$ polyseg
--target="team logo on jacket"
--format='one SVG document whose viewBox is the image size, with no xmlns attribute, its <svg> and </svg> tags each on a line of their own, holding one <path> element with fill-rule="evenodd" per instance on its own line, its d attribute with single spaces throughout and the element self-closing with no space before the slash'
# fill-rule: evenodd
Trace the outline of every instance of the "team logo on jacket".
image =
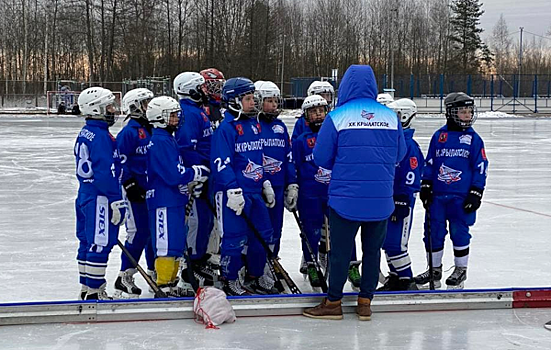
<svg viewBox="0 0 551 350">
<path fill-rule="evenodd" d="M 413 171 L 414 170 L 418 167 L 418 162 L 417 157 L 410 157 L 410 167 Z"/>
<path fill-rule="evenodd" d="M 263 171 L 268 173 L 272 175 L 280 171 L 281 171 L 281 167 L 282 161 L 279 161 L 276 159 L 263 155 Z"/>
<path fill-rule="evenodd" d="M 481 153 L 483 160 L 487 160 L 486 153 L 485 154 L 485 150 L 483 147 L 481 150 Z"/>
<path fill-rule="evenodd" d="M 373 119 L 375 117 L 374 113 L 368 112 L 364 110 L 362 110 L 361 113 L 361 117 L 366 119 L 369 120 Z"/>
<path fill-rule="evenodd" d="M 441 143 L 445 143 L 447 142 L 448 134 L 447 132 L 444 132 L 439 135 L 439 140 L 437 140 Z"/>
<path fill-rule="evenodd" d="M 207 116 L 206 116 L 204 112 L 200 112 L 200 113 L 203 118 L 204 122 L 208 122 L 209 120 Z"/>
<path fill-rule="evenodd" d="M 308 138 L 307 140 L 307 144 L 309 148 L 314 148 L 315 146 L 316 141 L 316 137 L 311 137 L 313 138 Z"/>
<path fill-rule="evenodd" d="M 251 128 L 254 134 L 257 135 L 258 135 L 259 131 L 259 130 L 256 125 L 251 124 Z"/>
<path fill-rule="evenodd" d="M 284 133 L 284 129 L 283 126 L 279 125 L 274 125 L 272 128 L 273 132 L 276 133 L 282 134 Z"/>
<path fill-rule="evenodd" d="M 464 144 L 471 145 L 472 140 L 472 136 L 467 134 L 459 137 L 460 144 Z"/>
<path fill-rule="evenodd" d="M 246 178 L 254 180 L 256 182 L 263 178 L 263 166 L 257 164 L 249 160 L 247 165 L 245 169 L 243 170 L 242 171 L 243 176 Z"/>
<path fill-rule="evenodd" d="M 454 182 L 460 181 L 461 179 L 460 175 L 462 174 L 462 171 L 456 170 L 442 164 L 440 167 L 438 175 L 438 180 L 443 182 L 447 184 L 450 184 Z"/>
<path fill-rule="evenodd" d="M 146 139 L 147 136 L 144 129 L 139 127 L 138 132 L 139 139 Z"/>
<path fill-rule="evenodd" d="M 323 184 L 329 184 L 331 177 L 332 171 L 324 168 L 323 167 L 319 167 L 317 172 L 314 176 L 315 181 L 319 182 Z"/>
<path fill-rule="evenodd" d="M 236 130 L 237 130 L 239 136 L 240 136 L 244 135 L 243 126 L 241 124 L 237 124 L 236 126 Z"/>
</svg>

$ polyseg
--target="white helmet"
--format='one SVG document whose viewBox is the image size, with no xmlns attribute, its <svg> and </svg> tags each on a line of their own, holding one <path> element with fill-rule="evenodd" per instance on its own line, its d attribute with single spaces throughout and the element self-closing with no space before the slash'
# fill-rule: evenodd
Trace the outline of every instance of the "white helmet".
<svg viewBox="0 0 551 350">
<path fill-rule="evenodd" d="M 183 72 L 178 75 L 173 81 L 174 91 L 177 96 L 181 99 L 186 98 L 198 103 L 204 101 L 202 100 L 206 97 L 202 89 L 202 88 L 205 83 L 205 79 L 200 73 L 194 72 Z"/>
<path fill-rule="evenodd" d="M 390 94 L 386 93 L 381 93 L 377 95 L 376 101 L 384 105 L 386 105 L 394 101 L 393 97 Z"/>
<path fill-rule="evenodd" d="M 147 118 L 152 126 L 156 128 L 167 128 L 169 121 L 171 113 L 175 112 L 179 112 L 181 109 L 179 103 L 174 98 L 167 96 L 162 96 L 151 99 L 153 100 L 149 101 L 146 113 Z"/>
<path fill-rule="evenodd" d="M 330 94 L 330 100 L 328 100 L 328 105 L 331 106 L 333 105 L 335 93 L 333 86 L 328 82 L 326 81 L 313 81 L 308 88 L 307 92 L 308 96 L 317 95 L 324 96 L 321 94 Z"/>
<path fill-rule="evenodd" d="M 110 126 L 114 124 L 116 120 L 115 115 L 117 111 L 114 105 L 115 101 L 115 97 L 111 90 L 100 87 L 91 87 L 84 90 L 79 94 L 78 103 L 81 114 L 90 118 L 103 120 L 107 121 Z M 106 108 L 111 105 L 113 109 L 109 111 Z"/>
<path fill-rule="evenodd" d="M 149 102 L 154 96 L 153 92 L 148 89 L 144 88 L 137 88 L 129 91 L 125 94 L 122 100 L 122 113 L 128 117 L 141 118 L 146 118 L 145 114 L 147 106 L 143 102 Z"/>
<path fill-rule="evenodd" d="M 305 98 L 301 107 L 304 113 L 309 109 L 314 107 L 323 106 L 327 107 L 328 105 L 327 100 L 324 98 L 318 95 L 313 95 Z"/>
<path fill-rule="evenodd" d="M 306 123 L 310 128 L 313 132 L 318 132 L 321 127 L 323 120 L 319 121 L 314 121 L 310 120 L 309 116 L 307 111 L 312 108 L 317 107 L 323 106 L 327 114 L 328 104 L 326 99 L 318 95 L 313 95 L 305 98 L 305 99 L 302 105 L 302 109 L 304 113 L 304 116 Z"/>
<path fill-rule="evenodd" d="M 403 98 L 398 100 L 397 100 L 387 104 L 387 108 L 388 107 L 394 110 L 397 114 L 401 122 L 403 128 L 406 129 L 410 127 L 413 120 L 416 115 L 417 111 L 417 106 L 411 99 Z"/>
<path fill-rule="evenodd" d="M 254 83 L 255 87 L 254 97 L 257 110 L 259 110 L 261 115 L 267 117 L 267 119 L 272 120 L 276 118 L 281 112 L 282 106 L 282 102 L 280 90 L 276 84 L 270 81 L 258 81 Z M 265 98 L 275 98 L 278 105 L 276 110 L 271 112 L 263 112 L 263 103 Z"/>
</svg>

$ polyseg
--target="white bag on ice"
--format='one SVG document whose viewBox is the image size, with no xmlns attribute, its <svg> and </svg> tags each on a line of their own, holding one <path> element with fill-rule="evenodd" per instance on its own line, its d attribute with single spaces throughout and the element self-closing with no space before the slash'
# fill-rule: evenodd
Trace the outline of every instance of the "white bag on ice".
<svg viewBox="0 0 551 350">
<path fill-rule="evenodd" d="M 205 287 L 199 289 L 194 301 L 194 311 L 196 318 L 196 320 L 204 324 L 209 328 L 213 328 L 225 322 L 231 323 L 236 320 L 236 315 L 230 303 L 226 298 L 226 295 L 223 291 L 213 287 Z"/>
</svg>

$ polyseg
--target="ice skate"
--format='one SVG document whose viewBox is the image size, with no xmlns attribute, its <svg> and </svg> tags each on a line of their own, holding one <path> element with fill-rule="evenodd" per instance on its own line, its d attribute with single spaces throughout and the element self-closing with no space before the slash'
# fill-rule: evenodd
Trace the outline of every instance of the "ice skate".
<svg viewBox="0 0 551 350">
<path fill-rule="evenodd" d="M 97 289 L 95 289 L 89 288 L 86 296 L 86 300 L 112 300 L 113 298 L 108 295 L 106 291 L 106 283 L 105 283 Z"/>
<path fill-rule="evenodd" d="M 299 271 L 303 276 L 303 277 L 306 282 L 308 275 L 308 270 L 307 272 L 308 267 L 308 263 L 305 261 L 304 257 L 302 257 L 301 264 L 300 269 L 299 267 Z"/>
<path fill-rule="evenodd" d="M 398 290 L 399 279 L 398 275 L 394 273 L 390 273 L 387 278 L 386 276 L 385 278 L 385 282 L 382 287 L 378 288 L 377 291 L 394 291 Z"/>
<path fill-rule="evenodd" d="M 309 263 L 307 269 L 307 275 L 311 286 L 314 291 L 319 292 L 322 284 L 315 266 L 314 263 Z"/>
<path fill-rule="evenodd" d="M 248 291 L 244 289 L 239 280 L 235 280 L 228 280 L 224 281 L 223 290 L 228 296 L 246 296 L 251 294 Z"/>
<path fill-rule="evenodd" d="M 414 281 L 419 289 L 428 289 L 430 285 L 430 271 L 428 270 L 423 273 L 414 277 Z M 440 281 L 442 277 L 442 266 L 438 267 L 434 267 L 433 271 L 434 279 L 434 283 L 435 289 L 439 288 L 441 287 L 441 283 Z"/>
<path fill-rule="evenodd" d="M 85 300 L 88 291 L 88 287 L 85 285 L 81 285 L 81 290 L 79 294 L 78 300 Z"/>
<path fill-rule="evenodd" d="M 155 284 L 157 280 L 157 274 L 155 270 L 149 270 L 149 268 L 146 272 L 146 273 L 151 279 Z M 148 289 L 150 293 L 154 294 L 154 290 L 149 285 Z"/>
<path fill-rule="evenodd" d="M 270 284 L 271 279 L 268 279 L 266 275 L 257 278 L 253 278 L 247 277 L 243 286 L 248 292 L 252 294 L 269 295 L 279 294 L 278 290 L 274 287 L 273 283 Z"/>
<path fill-rule="evenodd" d="M 120 272 L 118 277 L 115 283 L 115 292 L 113 296 L 114 299 L 125 299 L 138 298 L 141 294 L 142 290 L 136 286 L 135 281 L 133 275 L 137 272 L 136 269 L 129 269 Z"/>
<path fill-rule="evenodd" d="M 466 281 L 467 277 L 467 268 L 465 267 L 460 267 L 456 266 L 453 272 L 446 280 L 447 289 L 450 290 L 459 290 L 464 288 L 464 282 Z"/>
</svg>

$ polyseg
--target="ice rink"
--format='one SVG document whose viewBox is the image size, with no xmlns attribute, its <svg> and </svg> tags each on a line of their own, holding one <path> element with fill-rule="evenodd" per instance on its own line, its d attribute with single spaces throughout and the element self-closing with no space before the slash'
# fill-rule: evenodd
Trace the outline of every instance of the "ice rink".
<svg viewBox="0 0 551 350">
<path fill-rule="evenodd" d="M 376 314 L 372 322 L 360 323 L 349 313 L 342 322 L 321 322 L 298 317 L 240 318 L 236 324 L 223 326 L 219 331 L 207 330 L 191 321 L 172 321 L 69 325 L 10 326 L 0 328 L 1 349 L 273 349 L 371 348 L 384 349 L 551 349 L 551 333 L 543 329 L 542 324 L 551 319 L 551 309 L 507 310 Z M 73 152 L 74 140 L 84 121 L 78 117 L 0 116 L 0 303 L 45 300 L 75 300 L 79 291 L 77 264 L 75 260 L 77 245 L 75 234 L 74 201 L 77 189 Z M 473 236 L 466 288 L 482 288 L 551 286 L 551 187 L 547 181 L 551 170 L 551 118 L 529 118 L 525 117 L 495 118 L 485 115 L 474 126 L 484 140 L 490 164 L 488 182 L 477 221 L 471 232 Z M 282 263 L 303 291 L 310 289 L 298 271 L 300 260 L 300 244 L 297 226 L 291 214 L 286 213 L 281 252 Z M 422 240 L 422 207 L 418 200 L 410 241 L 410 251 L 414 273 L 424 272 L 426 265 Z M 416 139 L 426 152 L 431 134 L 444 123 L 444 118 L 421 117 L 415 122 Z M 110 293 L 120 265 L 120 249 L 114 248 L 109 265 L 107 277 Z M 444 259 L 444 279 L 452 272 L 453 256 L 451 245 L 447 243 Z M 137 276 L 137 282 L 148 297 L 146 283 Z M 287 118 L 288 125 L 292 125 L 293 119 Z M 120 122 L 112 131 L 120 130 Z"/>
</svg>

